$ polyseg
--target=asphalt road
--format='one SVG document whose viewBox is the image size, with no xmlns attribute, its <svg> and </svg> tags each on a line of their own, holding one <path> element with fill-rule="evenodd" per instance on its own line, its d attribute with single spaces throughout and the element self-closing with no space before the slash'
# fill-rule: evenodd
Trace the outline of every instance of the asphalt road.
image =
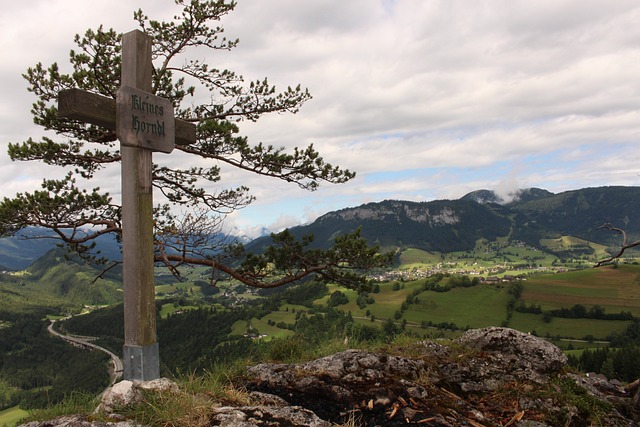
<svg viewBox="0 0 640 427">
<path fill-rule="evenodd" d="M 113 371 L 111 375 L 111 384 L 114 384 L 118 379 L 122 378 L 123 372 L 123 364 L 120 358 L 110 351 L 91 342 L 96 337 L 84 337 L 69 335 L 65 335 L 58 332 L 54 329 L 55 320 L 51 320 L 48 330 L 51 334 L 60 338 L 72 344 L 87 348 L 97 349 L 106 353 L 110 356 L 113 366 Z"/>
</svg>

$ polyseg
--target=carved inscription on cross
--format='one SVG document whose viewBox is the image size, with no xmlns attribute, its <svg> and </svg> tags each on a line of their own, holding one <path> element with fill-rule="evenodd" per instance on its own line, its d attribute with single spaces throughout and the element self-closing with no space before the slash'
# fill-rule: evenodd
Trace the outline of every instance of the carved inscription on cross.
<svg viewBox="0 0 640 427">
<path fill-rule="evenodd" d="M 77 89 L 64 90 L 59 93 L 58 115 L 115 130 L 121 147 L 123 278 L 125 311 L 124 378 L 130 380 L 151 380 L 159 377 L 159 352 L 156 331 L 156 316 L 153 267 L 154 259 L 152 178 L 152 151 L 169 153 L 174 149 L 174 143 L 183 145 L 195 142 L 196 136 L 194 124 L 174 118 L 173 108 L 170 101 L 151 94 L 152 80 L 151 37 L 136 29 L 122 36 L 122 63 L 121 86 L 117 93 L 116 100 Z"/>
</svg>

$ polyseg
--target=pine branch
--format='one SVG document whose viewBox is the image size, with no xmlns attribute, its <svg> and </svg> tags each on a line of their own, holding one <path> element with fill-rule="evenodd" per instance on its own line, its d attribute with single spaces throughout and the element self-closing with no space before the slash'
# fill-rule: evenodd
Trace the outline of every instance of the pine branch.
<svg viewBox="0 0 640 427">
<path fill-rule="evenodd" d="M 624 254 L 626 250 L 636 247 L 640 245 L 640 240 L 632 242 L 628 242 L 628 237 L 626 231 L 623 229 L 616 227 L 609 223 L 606 223 L 596 228 L 609 230 L 616 233 L 616 234 L 621 235 L 623 239 L 622 244 L 618 252 L 610 257 L 599 261 L 596 263 L 595 267 L 600 267 L 600 266 L 609 264 L 618 259 Z"/>
</svg>

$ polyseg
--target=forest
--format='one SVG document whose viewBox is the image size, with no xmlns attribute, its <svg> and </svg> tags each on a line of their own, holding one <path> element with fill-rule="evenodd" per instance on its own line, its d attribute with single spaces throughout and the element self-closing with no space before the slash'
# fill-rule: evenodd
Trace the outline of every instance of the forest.
<svg viewBox="0 0 640 427">
<path fill-rule="evenodd" d="M 0 329 L 0 408 L 6 408 L 18 405 L 23 409 L 41 408 L 58 402 L 75 392 L 98 394 L 109 384 L 108 366 L 109 358 L 102 352 L 85 350 L 71 346 L 61 340 L 50 335 L 46 328 L 47 324 L 40 317 L 25 315 L 17 318 L 11 327 Z"/>
</svg>

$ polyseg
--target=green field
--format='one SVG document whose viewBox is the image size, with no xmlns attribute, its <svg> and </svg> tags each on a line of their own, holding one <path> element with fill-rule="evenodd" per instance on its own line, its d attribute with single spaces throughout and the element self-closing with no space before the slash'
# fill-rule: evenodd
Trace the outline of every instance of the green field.
<svg viewBox="0 0 640 427">
<path fill-rule="evenodd" d="M 479 285 L 471 288 L 456 288 L 444 293 L 428 291 L 418 294 L 419 302 L 415 304 L 411 304 L 403 316 L 407 321 L 419 323 L 424 320 L 431 321 L 436 324 L 441 323 L 452 323 L 459 327 L 480 328 L 490 326 L 498 326 L 506 319 L 507 313 L 506 309 L 509 297 L 507 293 L 508 288 L 483 285 Z"/>
<path fill-rule="evenodd" d="M 408 248 L 400 253 L 400 262 L 401 268 L 410 268 L 423 266 L 428 265 L 434 265 L 440 262 L 442 259 L 440 252 L 429 252 L 418 249 Z"/>
<path fill-rule="evenodd" d="M 23 410 L 16 406 L 2 411 L 0 411 L 0 426 L 13 427 L 17 425 L 23 419 L 29 415 L 28 412 Z"/>
<path fill-rule="evenodd" d="M 351 312 L 353 316 L 360 317 L 365 316 L 368 311 L 379 319 L 392 319 L 396 310 L 400 308 L 401 304 L 405 301 L 407 295 L 415 289 L 421 289 L 424 280 L 413 281 L 405 282 L 400 285 L 401 289 L 397 290 L 393 290 L 393 286 L 395 282 L 384 283 L 380 284 L 380 292 L 369 294 L 376 302 L 361 309 L 356 302 L 357 292 L 349 289 L 338 288 L 349 297 L 349 303 L 337 307 L 346 312 Z"/>
<path fill-rule="evenodd" d="M 296 312 L 301 310 L 305 311 L 307 307 L 286 304 L 278 311 L 274 311 L 265 316 L 260 319 L 254 317 L 249 321 L 241 320 L 234 323 L 232 330 L 232 335 L 242 335 L 251 332 L 266 335 L 263 339 L 268 341 L 274 338 L 285 338 L 283 337 L 294 335 L 294 331 L 287 329 L 280 328 L 274 325 L 273 322 L 278 323 L 283 322 L 286 324 L 295 324 L 296 318 Z"/>
<path fill-rule="evenodd" d="M 580 304 L 589 307 L 596 305 L 603 307 L 607 313 L 632 312 L 634 316 L 640 316 L 640 266 L 634 265 L 621 265 L 617 268 L 611 267 L 593 268 L 584 270 L 534 277 L 525 282 L 522 298 L 527 304 L 539 304 L 544 309 L 553 309 L 563 307 L 570 307 L 576 304 Z"/>
<path fill-rule="evenodd" d="M 162 305 L 160 312 L 160 318 L 167 318 L 168 316 L 177 312 L 193 309 L 197 309 L 198 307 L 191 305 L 178 306 L 174 303 L 167 303 Z"/>
<path fill-rule="evenodd" d="M 400 288 L 394 291 L 394 282 L 380 284 L 380 292 L 369 294 L 376 302 L 361 309 L 356 303 L 357 293 L 351 290 L 334 287 L 330 288 L 330 293 L 336 289 L 340 290 L 349 297 L 349 303 L 337 307 L 346 312 L 351 312 L 354 317 L 359 318 L 372 315 L 378 320 L 390 319 L 399 321 L 406 320 L 410 324 L 419 325 L 424 321 L 430 321 L 435 324 L 442 323 L 453 323 L 460 327 L 470 326 L 476 328 L 494 325 L 499 325 L 505 320 L 507 312 L 506 308 L 509 297 L 507 293 L 509 287 L 501 286 L 478 285 L 470 288 L 455 288 L 447 292 L 422 291 L 424 279 L 399 283 Z M 400 310 L 408 295 L 415 291 L 420 291 L 417 295 L 417 301 L 409 306 L 400 319 L 395 319 L 396 312 Z M 326 298 L 315 302 L 326 302 Z"/>
<path fill-rule="evenodd" d="M 554 318 L 548 323 L 544 323 L 542 315 L 514 312 L 511 320 L 509 326 L 524 332 L 535 332 L 536 335 L 543 337 L 552 336 L 569 337 L 581 339 L 590 335 L 598 339 L 603 339 L 615 332 L 620 333 L 624 331 L 631 322 L 628 321 L 581 319 Z"/>
<path fill-rule="evenodd" d="M 200 289 L 199 286 L 196 286 L 189 282 L 177 282 L 179 283 L 156 285 L 155 288 L 155 292 L 163 294 L 170 294 L 179 290 L 191 293 L 195 292 L 200 293 Z"/>
<path fill-rule="evenodd" d="M 339 289 L 348 297 L 349 303 L 337 307 L 362 322 L 371 321 L 372 315 L 376 325 L 389 319 L 399 323 L 405 322 L 408 329 L 418 331 L 425 322 L 433 325 L 452 324 L 460 328 L 476 328 L 505 325 L 526 332 L 533 332 L 540 336 L 581 339 L 588 336 L 601 340 L 612 334 L 624 332 L 631 321 L 580 318 L 576 319 L 554 317 L 546 322 L 542 314 L 533 314 L 514 311 L 509 320 L 507 306 L 513 297 L 509 292 L 512 284 L 500 284 L 496 285 L 482 284 L 466 288 L 454 288 L 447 292 L 423 290 L 425 279 L 411 281 L 379 283 L 379 292 L 369 294 L 376 302 L 361 308 L 356 303 L 358 295 L 356 291 L 333 286 L 329 286 L 329 294 Z M 523 292 L 518 304 L 539 305 L 544 311 L 562 308 L 569 309 L 578 304 L 584 305 L 587 310 L 598 304 L 605 309 L 605 314 L 617 314 L 621 312 L 631 312 L 635 316 L 640 316 L 640 265 L 622 265 L 618 267 L 593 268 L 562 273 L 533 276 L 522 282 Z M 416 297 L 414 302 L 405 306 L 405 310 L 398 316 L 403 304 L 412 292 Z M 315 301 L 320 304 L 326 304 L 327 296 Z M 419 251 L 413 251 L 413 262 L 420 256 Z"/>
<path fill-rule="evenodd" d="M 588 241 L 572 236 L 564 236 L 554 239 L 541 239 L 540 244 L 547 249 L 557 251 L 583 247 L 591 247 L 595 252 L 593 259 L 602 259 L 609 256 L 606 250 L 606 246 Z"/>
</svg>

